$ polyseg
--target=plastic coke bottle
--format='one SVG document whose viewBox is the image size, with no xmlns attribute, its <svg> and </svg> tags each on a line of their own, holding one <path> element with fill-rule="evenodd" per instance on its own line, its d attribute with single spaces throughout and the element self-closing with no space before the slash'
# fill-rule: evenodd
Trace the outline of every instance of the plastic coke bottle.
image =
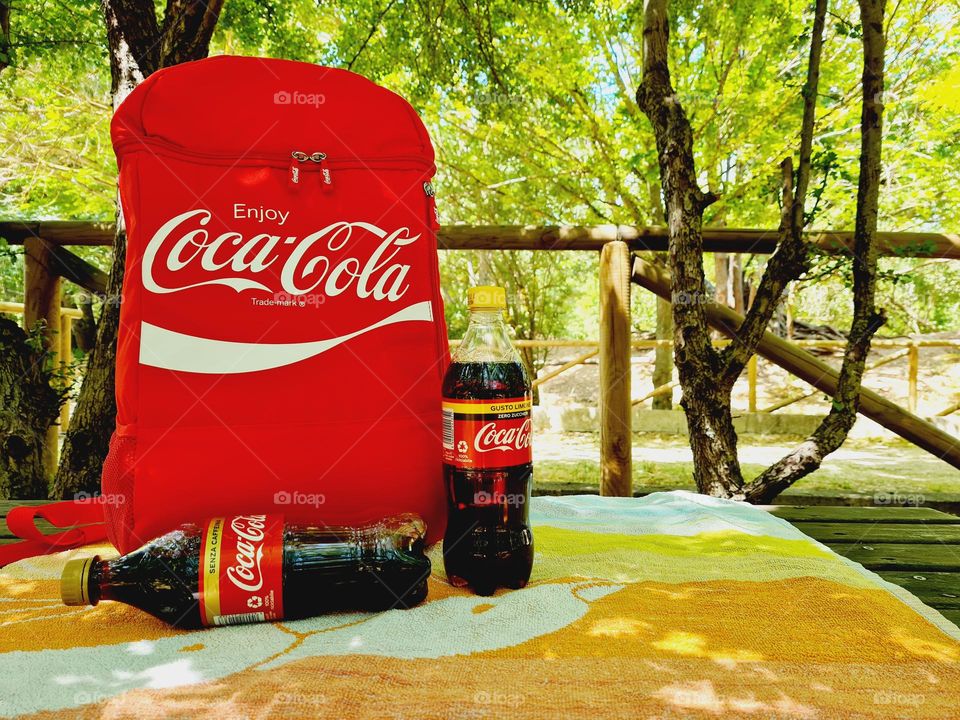
<svg viewBox="0 0 960 720">
<path fill-rule="evenodd" d="M 61 579 L 61 594 L 66 605 L 95 605 L 101 600 L 119 601 L 141 609 L 176 627 L 187 628 L 303 618 L 329 611 L 353 609 L 376 610 L 417 605 L 426 597 L 431 564 L 424 552 L 425 524 L 417 515 L 401 515 L 359 527 L 285 525 L 282 515 L 245 515 L 212 519 L 202 524 L 186 524 L 150 542 L 130 554 L 105 561 L 96 556 L 68 561 Z"/>
<path fill-rule="evenodd" d="M 503 317 L 507 297 L 502 287 L 482 286 L 468 290 L 469 325 L 443 381 L 443 460 L 448 499 L 448 522 L 443 545 L 443 558 L 448 579 L 456 586 L 470 585 L 476 594 L 489 595 L 498 587 L 521 588 L 529 581 L 533 560 L 533 538 L 529 523 L 529 504 L 532 481 L 531 429 L 531 387 L 527 372 L 507 333 Z"/>
</svg>

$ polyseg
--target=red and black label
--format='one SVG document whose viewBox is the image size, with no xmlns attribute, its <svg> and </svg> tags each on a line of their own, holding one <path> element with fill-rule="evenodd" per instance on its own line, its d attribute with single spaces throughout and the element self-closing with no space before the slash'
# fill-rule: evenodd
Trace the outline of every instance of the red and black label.
<svg viewBox="0 0 960 720">
<path fill-rule="evenodd" d="M 201 618 L 205 626 L 279 620 L 283 618 L 282 580 L 283 558 L 283 517 L 279 515 L 247 515 L 212 519 L 204 531 L 199 582 Z"/>
<path fill-rule="evenodd" d="M 443 459 L 446 464 L 465 469 L 502 468 L 532 463 L 531 436 L 531 397 L 525 396 L 498 400 L 466 400 L 444 397 L 442 402 L 443 420 Z"/>
</svg>

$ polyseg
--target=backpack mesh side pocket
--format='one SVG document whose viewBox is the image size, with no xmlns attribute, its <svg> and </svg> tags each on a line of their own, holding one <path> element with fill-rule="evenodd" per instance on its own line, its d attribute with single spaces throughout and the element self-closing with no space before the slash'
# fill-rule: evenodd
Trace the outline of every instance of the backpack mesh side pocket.
<svg viewBox="0 0 960 720">
<path fill-rule="evenodd" d="M 101 480 L 102 499 L 107 527 L 107 535 L 112 544 L 122 552 L 128 552 L 136 543 L 136 539 L 133 535 L 134 470 L 136 459 L 136 437 L 131 435 L 121 435 L 114 431 L 109 444 L 109 452 L 103 466 Z"/>
</svg>

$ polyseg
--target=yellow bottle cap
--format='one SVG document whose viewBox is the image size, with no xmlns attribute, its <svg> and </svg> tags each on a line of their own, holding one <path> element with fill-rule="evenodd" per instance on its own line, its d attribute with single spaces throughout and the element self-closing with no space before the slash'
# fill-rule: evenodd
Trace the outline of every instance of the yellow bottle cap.
<svg viewBox="0 0 960 720">
<path fill-rule="evenodd" d="M 90 571 L 94 563 L 100 560 L 98 556 L 88 558 L 69 560 L 65 566 L 61 578 L 61 596 L 64 603 L 69 606 L 84 605 L 90 605 L 90 601 L 88 587 Z"/>
<path fill-rule="evenodd" d="M 473 309 L 506 309 L 506 293 L 504 287 L 494 286 L 476 286 L 468 289 L 467 296 L 468 308 Z"/>
</svg>

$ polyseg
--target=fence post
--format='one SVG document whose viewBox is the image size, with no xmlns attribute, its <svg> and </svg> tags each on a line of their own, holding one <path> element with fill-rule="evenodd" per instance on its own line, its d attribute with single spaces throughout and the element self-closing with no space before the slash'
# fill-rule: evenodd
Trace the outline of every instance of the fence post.
<svg viewBox="0 0 960 720">
<path fill-rule="evenodd" d="M 61 359 L 61 344 L 58 339 L 61 328 L 61 284 L 60 277 L 51 271 L 52 259 L 49 246 L 42 238 L 31 237 L 24 239 L 24 327 L 28 332 L 40 321 L 46 321 L 43 340 L 45 348 L 52 353 L 52 366 L 59 370 Z M 52 478 L 56 472 L 58 455 L 59 425 L 55 423 L 47 430 L 43 456 L 43 464 L 48 478 Z"/>
<path fill-rule="evenodd" d="M 911 342 L 909 346 L 908 361 L 908 410 L 915 414 L 917 410 L 918 398 L 918 379 L 919 357 L 919 346 L 915 343 Z"/>
<path fill-rule="evenodd" d="M 600 370 L 600 396 L 599 401 L 601 462 L 600 495 L 632 496 L 631 454 L 632 432 L 630 315 L 630 281 L 631 265 L 629 248 L 624 241 L 610 241 L 601 249 L 599 273 L 600 296 L 599 358 Z"/>
</svg>

